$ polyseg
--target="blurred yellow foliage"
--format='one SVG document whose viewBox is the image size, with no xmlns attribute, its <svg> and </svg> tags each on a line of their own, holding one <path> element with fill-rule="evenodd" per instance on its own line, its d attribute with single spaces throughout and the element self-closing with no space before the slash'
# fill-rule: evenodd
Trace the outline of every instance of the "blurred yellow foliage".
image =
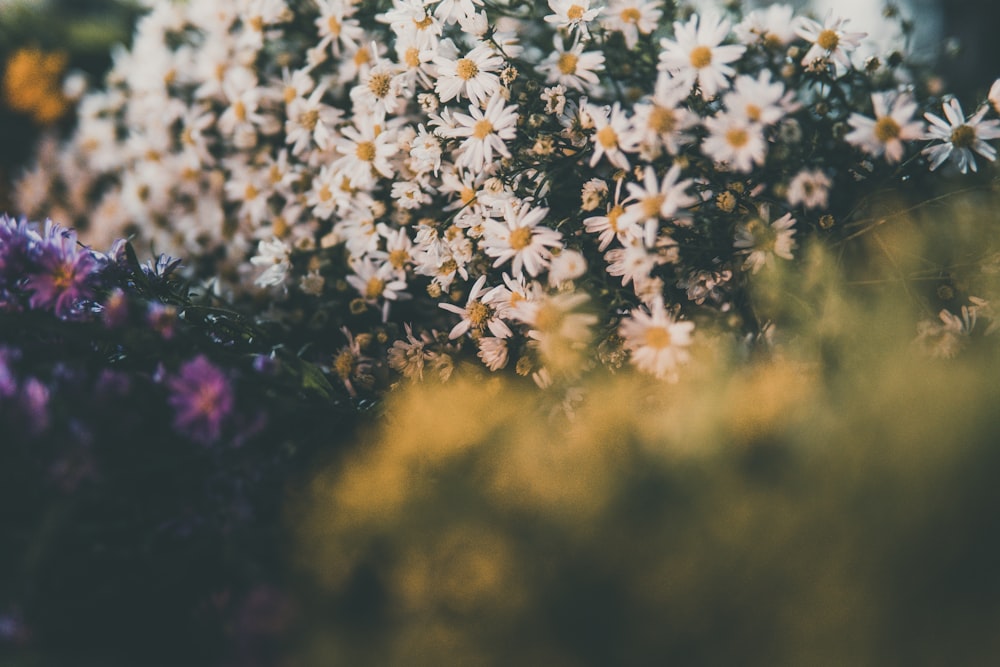
<svg viewBox="0 0 1000 667">
<path fill-rule="evenodd" d="M 61 79 L 67 64 L 67 54 L 56 52 L 46 52 L 32 48 L 23 48 L 14 52 L 9 58 L 4 69 L 3 86 L 3 98 L 6 106 L 15 111 L 29 115 L 38 125 L 48 125 L 55 122 L 65 114 L 69 105 L 61 90 Z"/>
</svg>

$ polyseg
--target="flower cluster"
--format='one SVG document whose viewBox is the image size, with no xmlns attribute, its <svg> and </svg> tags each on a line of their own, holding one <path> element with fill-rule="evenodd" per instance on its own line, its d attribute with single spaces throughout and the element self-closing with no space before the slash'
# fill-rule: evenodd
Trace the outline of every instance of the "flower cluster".
<svg viewBox="0 0 1000 667">
<path fill-rule="evenodd" d="M 792 260 L 804 238 L 846 238 L 869 225 L 866 198 L 886 186 L 914 185 L 919 193 L 943 166 L 964 174 L 996 159 L 997 109 L 984 103 L 971 115 L 908 67 L 899 53 L 859 63 L 864 37 L 838 16 L 818 22 L 780 4 L 743 14 L 696 14 L 656 0 L 549 0 L 548 4 L 477 0 L 397 0 L 363 3 L 350 0 L 217 0 L 158 4 L 139 22 L 132 50 L 118 52 L 106 88 L 83 99 L 79 129 L 68 145 L 19 182 L 18 204 L 29 213 L 61 193 L 70 217 L 80 202 L 97 202 L 87 234 L 103 240 L 129 231 L 159 250 L 187 256 L 216 289 L 267 304 L 266 317 L 285 323 L 351 394 L 430 372 L 446 378 L 463 351 L 491 370 L 510 368 L 542 385 L 600 364 L 615 368 L 626 360 L 657 377 L 675 379 L 703 328 L 760 333 L 746 286 L 773 264 Z M 600 354 L 566 360 L 555 351 L 593 343 Z M 46 177 L 55 166 L 65 175 L 59 184 Z"/>
</svg>

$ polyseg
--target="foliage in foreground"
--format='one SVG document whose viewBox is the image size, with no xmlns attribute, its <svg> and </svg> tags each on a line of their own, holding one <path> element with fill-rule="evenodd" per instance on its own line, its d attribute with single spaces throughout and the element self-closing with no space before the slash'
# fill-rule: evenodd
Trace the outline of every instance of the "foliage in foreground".
<svg viewBox="0 0 1000 667">
<path fill-rule="evenodd" d="M 363 445 L 321 474 L 291 516 L 300 523 L 299 556 L 312 581 L 322 584 L 299 644 L 305 663 L 418 665 L 881 664 L 988 664 L 1000 649 L 994 629 L 1000 618 L 1000 577 L 997 573 L 1000 451 L 997 447 L 1000 357 L 994 339 L 979 330 L 922 324 L 916 337 L 905 275 L 921 272 L 930 252 L 950 254 L 956 265 L 996 244 L 958 241 L 970 226 L 958 216 L 947 249 L 920 236 L 916 222 L 871 244 L 893 255 L 872 264 L 865 284 L 849 283 L 826 251 L 807 250 L 802 269 L 773 282 L 759 298 L 781 310 L 770 314 L 796 323 L 777 354 L 749 361 L 735 358 L 727 348 L 699 347 L 688 373 L 672 386 L 630 375 L 605 376 L 567 405 L 512 381 L 471 376 L 449 384 L 416 386 L 391 396 L 382 420 Z M 964 275 L 982 288 L 996 277 Z"/>
</svg>

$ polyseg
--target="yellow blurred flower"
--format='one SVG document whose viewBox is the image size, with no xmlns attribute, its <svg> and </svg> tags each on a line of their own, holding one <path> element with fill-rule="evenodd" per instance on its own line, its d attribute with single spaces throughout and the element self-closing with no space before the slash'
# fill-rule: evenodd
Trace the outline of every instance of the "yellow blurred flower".
<svg viewBox="0 0 1000 667">
<path fill-rule="evenodd" d="M 61 90 L 60 80 L 67 63 L 67 55 L 59 52 L 46 52 L 32 48 L 23 48 L 13 53 L 8 60 L 4 69 L 3 84 L 3 99 L 6 106 L 15 111 L 29 115 L 39 125 L 47 125 L 56 121 L 65 114 L 69 105 Z"/>
</svg>

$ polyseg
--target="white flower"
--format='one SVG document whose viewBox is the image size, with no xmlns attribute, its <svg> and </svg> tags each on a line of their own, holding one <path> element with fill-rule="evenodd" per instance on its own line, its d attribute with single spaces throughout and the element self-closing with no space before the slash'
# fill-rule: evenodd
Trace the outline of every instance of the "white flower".
<svg viewBox="0 0 1000 667">
<path fill-rule="evenodd" d="M 394 174 L 389 158 L 397 152 L 398 147 L 392 136 L 393 133 L 384 129 L 369 115 L 355 114 L 355 126 L 345 126 L 341 131 L 342 137 L 335 139 L 334 146 L 342 156 L 333 163 L 332 167 L 347 177 L 352 188 L 368 188 L 374 184 L 376 173 L 389 179 Z"/>
<path fill-rule="evenodd" d="M 682 101 L 689 92 L 667 73 L 661 72 L 658 77 L 652 97 L 638 103 L 634 107 L 633 127 L 639 135 L 641 154 L 644 158 L 653 159 L 659 155 L 661 144 L 670 154 L 677 154 L 680 145 L 689 140 L 684 132 L 698 123 L 698 116 L 683 105 Z"/>
<path fill-rule="evenodd" d="M 487 45 L 481 44 L 470 51 L 462 58 L 454 59 L 440 55 L 434 58 L 434 62 L 437 66 L 437 80 L 435 84 L 435 90 L 443 103 L 453 99 L 465 97 L 476 107 L 480 107 L 482 103 L 496 95 L 500 88 L 500 80 L 496 73 L 504 64 L 504 60 Z"/>
<path fill-rule="evenodd" d="M 992 105 L 996 113 L 1000 114 L 1000 79 L 997 79 L 992 85 L 988 95 L 988 100 Z"/>
<path fill-rule="evenodd" d="M 334 57 L 339 57 L 342 45 L 350 52 L 354 52 L 365 35 L 357 19 L 351 18 L 356 10 L 354 3 L 341 0 L 315 0 L 321 12 L 314 22 L 318 29 L 318 35 L 321 39 L 318 48 L 325 48 L 328 44 Z"/>
<path fill-rule="evenodd" d="M 589 233 L 598 234 L 598 251 L 604 251 L 612 241 L 617 239 L 620 243 L 625 244 L 632 231 L 634 224 L 624 224 L 621 219 L 625 212 L 625 208 L 621 201 L 621 187 L 623 180 L 618 180 L 613 201 L 609 202 L 606 214 L 588 217 L 584 221 L 585 230 Z"/>
<path fill-rule="evenodd" d="M 750 122 L 741 116 L 730 114 L 721 114 L 705 119 L 704 124 L 709 133 L 702 146 L 702 151 L 709 157 L 718 162 L 726 164 L 729 168 L 742 172 L 751 172 L 754 164 L 761 165 L 765 162 L 767 147 L 761 126 Z"/>
<path fill-rule="evenodd" d="M 739 76 L 734 82 L 734 89 L 725 95 L 723 102 L 729 112 L 740 115 L 750 122 L 771 125 L 782 119 L 794 106 L 791 101 L 793 93 L 785 94 L 784 85 L 779 81 L 771 82 L 771 71 L 764 69 L 756 79 L 746 75 Z"/>
<path fill-rule="evenodd" d="M 562 235 L 557 231 L 538 224 L 548 215 L 548 208 L 532 208 L 526 204 L 518 206 L 509 203 L 505 208 L 503 221 L 487 220 L 482 246 L 487 255 L 496 258 L 492 266 L 497 268 L 508 261 L 512 262 L 511 271 L 515 277 L 521 275 L 522 267 L 532 276 L 536 276 L 548 265 L 551 255 L 549 248 L 561 246 Z"/>
<path fill-rule="evenodd" d="M 992 162 L 996 160 L 996 149 L 986 141 L 1000 137 L 1000 120 L 982 120 L 989 107 L 984 104 L 970 119 L 966 120 L 960 104 L 954 97 L 944 103 L 943 108 L 946 120 L 927 112 L 924 117 L 930 124 L 925 138 L 942 142 L 929 146 L 921 152 L 930 158 L 930 170 L 935 170 L 950 157 L 956 162 L 958 167 L 964 175 L 970 168 L 974 173 L 978 167 L 972 151 Z"/>
<path fill-rule="evenodd" d="M 802 38 L 813 44 L 802 59 L 801 64 L 806 67 L 818 58 L 831 57 L 847 69 L 851 65 L 848 52 L 856 48 L 867 34 L 863 32 L 848 32 L 843 29 L 850 19 L 834 18 L 831 13 L 822 24 L 805 17 L 800 17 L 796 33 Z"/>
<path fill-rule="evenodd" d="M 631 49 L 637 44 L 639 35 L 646 35 L 655 31 L 662 16 L 658 0 L 612 0 L 602 21 L 602 25 L 606 30 L 621 32 L 625 40 L 626 48 Z"/>
<path fill-rule="evenodd" d="M 570 249 L 564 249 L 552 259 L 548 277 L 550 286 L 557 287 L 562 284 L 573 280 L 585 274 L 587 269 L 587 263 L 585 257 L 581 252 Z"/>
<path fill-rule="evenodd" d="M 675 39 L 662 38 L 660 44 L 663 50 L 659 57 L 659 68 L 669 72 L 684 83 L 688 91 L 697 84 L 706 99 L 714 97 L 719 90 L 727 86 L 727 79 L 736 73 L 729 64 L 739 59 L 747 48 L 742 45 L 721 45 L 729 34 L 730 22 L 713 14 L 702 16 L 695 15 L 685 24 L 674 22 Z"/>
<path fill-rule="evenodd" d="M 399 67 L 390 61 L 380 58 L 377 63 L 363 74 L 359 83 L 351 89 L 351 100 L 362 109 L 355 109 L 355 113 L 372 113 L 377 121 L 381 122 L 390 113 L 395 113 L 400 105 L 405 103 L 404 79 L 399 74 Z"/>
<path fill-rule="evenodd" d="M 458 167 L 466 167 L 474 171 L 483 171 L 493 164 L 494 151 L 505 157 L 511 156 L 505 142 L 514 139 L 517 133 L 516 125 L 518 116 L 516 105 L 506 106 L 502 97 L 498 93 L 490 98 L 485 110 L 481 110 L 476 106 L 469 106 L 470 114 L 454 113 L 456 126 L 447 132 L 446 136 L 461 138 L 465 138 L 459 150 L 459 155 L 455 162 Z"/>
<path fill-rule="evenodd" d="M 555 25 L 557 28 L 566 30 L 579 29 L 584 36 L 588 34 L 587 24 L 597 18 L 602 11 L 602 7 L 590 9 L 590 0 L 548 0 L 548 4 L 553 13 L 544 17 L 545 22 Z"/>
<path fill-rule="evenodd" d="M 635 152 L 638 146 L 631 128 L 631 123 L 617 102 L 610 109 L 606 107 L 599 107 L 589 104 L 584 107 L 585 112 L 591 120 L 594 130 L 592 138 L 594 150 L 589 165 L 594 167 L 603 155 L 611 164 L 621 169 L 631 168 L 624 151 Z"/>
<path fill-rule="evenodd" d="M 847 122 L 854 129 L 844 137 L 847 142 L 860 148 L 865 152 L 873 156 L 878 157 L 884 154 L 888 162 L 896 163 L 902 160 L 904 149 L 903 140 L 910 141 L 923 138 L 925 131 L 924 122 L 911 119 L 918 106 L 907 94 L 893 95 L 886 93 L 873 93 L 872 97 L 875 119 L 869 118 L 857 113 L 852 113 Z"/>
<path fill-rule="evenodd" d="M 806 208 L 827 208 L 829 189 L 833 184 L 828 176 L 821 170 L 817 169 L 812 170 L 802 169 L 789 183 L 786 197 L 789 205 L 794 206 L 801 204 Z"/>
<path fill-rule="evenodd" d="M 580 40 L 566 50 L 561 36 L 554 36 L 554 50 L 535 68 L 541 73 L 546 75 L 548 84 L 556 83 L 567 88 L 579 91 L 594 91 L 599 84 L 599 79 L 595 72 L 604 70 L 605 56 L 599 51 L 584 52 L 584 43 Z"/>
<path fill-rule="evenodd" d="M 347 282 L 358 291 L 365 302 L 377 305 L 381 300 L 383 321 L 387 321 L 390 301 L 405 300 L 411 296 L 403 291 L 407 288 L 407 283 L 395 276 L 391 266 L 384 264 L 376 266 L 368 257 L 350 262 L 354 273 L 346 276 Z"/>
<path fill-rule="evenodd" d="M 734 247 L 748 254 L 743 266 L 744 269 L 756 273 L 775 256 L 788 260 L 793 259 L 792 251 L 795 246 L 794 235 L 796 231 L 792 227 L 796 221 L 789 212 L 769 224 L 769 208 L 762 204 L 759 208 L 759 214 L 746 222 L 737 229 Z"/>
<path fill-rule="evenodd" d="M 272 286 L 284 284 L 291 265 L 290 259 L 291 249 L 286 243 L 276 238 L 260 241 L 257 255 L 251 258 L 250 262 L 254 265 L 266 267 L 264 271 L 254 282 L 260 286 Z"/>
<path fill-rule="evenodd" d="M 297 95 L 287 104 L 287 119 L 285 123 L 286 143 L 292 145 L 292 153 L 298 157 L 314 142 L 322 150 L 328 149 L 334 136 L 334 128 L 343 115 L 340 110 L 325 104 L 321 100 L 326 90 L 324 86 L 319 86 L 313 90 L 308 99 Z"/>
<path fill-rule="evenodd" d="M 693 183 L 692 179 L 687 179 L 677 182 L 681 172 L 680 165 L 674 164 L 663 177 L 662 181 L 658 181 L 655 169 L 651 166 L 646 166 L 643 185 L 628 183 L 627 187 L 630 194 L 630 200 L 636 201 L 625 208 L 625 212 L 618 221 L 618 227 L 629 227 L 633 225 L 644 225 L 644 241 L 647 247 L 654 247 L 659 221 L 676 218 L 681 209 L 688 207 L 697 202 L 697 198 L 687 194 L 686 189 Z"/>
<path fill-rule="evenodd" d="M 662 298 L 656 298 L 648 308 L 642 307 L 631 310 L 629 314 L 623 318 L 619 327 L 619 335 L 623 338 L 624 346 L 631 354 L 631 363 L 640 370 L 654 375 L 657 379 L 677 382 L 679 367 L 690 361 L 690 353 L 688 349 L 692 342 L 692 333 L 695 326 L 693 322 L 677 321 L 664 307 Z"/>
<path fill-rule="evenodd" d="M 540 97 L 546 104 L 546 112 L 557 116 L 562 115 L 567 101 L 566 96 L 566 88 L 562 85 L 556 85 L 556 86 L 544 88 Z"/>
<path fill-rule="evenodd" d="M 448 303 L 438 303 L 440 308 L 459 315 L 461 319 L 459 323 L 455 325 L 449 333 L 449 339 L 455 339 L 471 331 L 476 335 L 483 335 L 488 329 L 496 338 L 509 338 L 514 334 L 502 318 L 508 313 L 498 298 L 500 288 L 494 288 L 483 292 L 487 277 L 484 275 L 479 277 L 470 290 L 465 307 L 461 307 Z"/>
<path fill-rule="evenodd" d="M 477 355 L 484 364 L 492 371 L 497 371 L 507 366 L 509 354 L 507 340 L 503 338 L 485 336 L 478 339 L 478 351 Z"/>
<path fill-rule="evenodd" d="M 772 4 L 765 8 L 751 11 L 734 29 L 734 33 L 743 44 L 750 44 L 756 42 L 762 42 L 766 47 L 777 48 L 786 46 L 796 39 L 794 15 L 794 9 L 790 5 L 782 4 Z"/>
</svg>

